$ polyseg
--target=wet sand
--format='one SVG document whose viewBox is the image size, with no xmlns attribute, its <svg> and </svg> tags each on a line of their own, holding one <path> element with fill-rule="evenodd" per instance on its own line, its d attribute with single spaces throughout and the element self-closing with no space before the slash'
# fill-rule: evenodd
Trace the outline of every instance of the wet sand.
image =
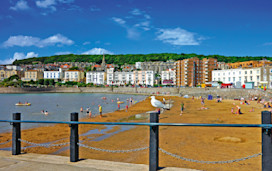
<svg viewBox="0 0 272 171">
<path fill-rule="evenodd" d="M 227 128 L 205 127 L 177 127 L 165 126 L 160 128 L 160 142 L 159 146 L 167 151 L 187 158 L 206 161 L 219 161 L 236 159 L 259 153 L 261 152 L 261 128 Z M 185 99 L 180 97 L 164 97 L 166 100 L 170 98 L 174 101 L 174 105 L 171 110 L 165 111 L 161 116 L 160 122 L 171 123 L 193 123 L 246 124 L 261 124 L 261 116 L 262 106 L 253 102 L 249 105 L 239 105 L 243 114 L 237 115 L 230 113 L 234 103 L 238 104 L 240 101 L 228 100 L 223 100 L 223 103 L 216 103 L 215 100 L 209 101 L 205 99 L 205 105 L 208 109 L 201 110 L 200 100 Z M 144 147 L 149 146 L 149 127 L 143 126 L 136 126 L 138 127 L 119 133 L 100 141 L 86 141 L 88 136 L 81 136 L 82 143 L 91 146 L 104 149 L 117 150 L 124 150 Z M 234 163 L 226 164 L 199 164 L 181 160 L 160 152 L 159 161 L 159 167 L 165 167 L 169 166 L 174 167 L 190 168 L 204 170 L 261 170 L 261 156 L 251 159 Z M 59 125 L 35 128 L 22 131 L 22 139 L 37 143 L 53 142 L 58 143 L 68 142 L 70 131 L 68 125 Z M 116 161 L 135 163 L 148 164 L 149 160 L 149 153 L 148 149 L 142 151 L 126 153 L 109 153 L 87 149 L 80 147 L 80 158 L 87 158 Z M 154 110 L 150 103 L 149 98 L 130 107 L 128 113 L 123 110 L 110 113 L 101 118 L 97 117 L 89 119 L 83 119 L 83 121 L 108 122 L 115 122 L 121 120 L 126 120 L 130 116 L 148 111 Z M 62 148 L 58 147 L 43 148 L 45 147 L 34 147 L 23 150 L 24 152 L 51 154 Z M 80 125 L 79 130 L 80 134 L 84 133 L 92 129 L 102 129 L 106 126 L 90 125 Z M 0 142 L 3 142 L 11 138 L 11 133 L 0 134 Z M 185 104 L 185 110 L 182 116 L 180 116 L 180 104 L 182 100 Z M 69 149 L 60 153 L 60 155 L 69 155 Z M 113 132 L 121 128 L 117 126 L 108 132 Z M 12 144 L 0 145 L 0 148 L 7 147 Z M 150 122 L 147 120 L 137 120 L 137 122 Z M 94 134 L 93 138 L 101 136 L 99 134 Z M 254 112 L 248 112 L 254 106 Z M 162 96 L 156 98 L 162 100 Z M 28 144 L 22 143 L 22 147 Z"/>
</svg>

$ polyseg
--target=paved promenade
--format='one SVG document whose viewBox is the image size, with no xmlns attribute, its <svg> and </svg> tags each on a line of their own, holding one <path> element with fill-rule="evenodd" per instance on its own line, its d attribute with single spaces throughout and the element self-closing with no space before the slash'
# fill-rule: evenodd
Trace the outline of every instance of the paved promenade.
<svg viewBox="0 0 272 171">
<path fill-rule="evenodd" d="M 15 156 L 11 155 L 11 151 L 0 151 L 0 170 L 6 170 L 13 171 L 18 170 L 37 171 L 35 170 L 44 171 L 52 170 L 65 171 L 88 171 L 118 171 L 122 170 L 129 171 L 148 170 L 148 165 L 140 164 L 135 164 L 116 162 L 88 159 L 82 160 L 78 162 L 73 163 L 69 162 L 69 157 L 53 155 L 33 154 L 23 154 Z M 170 167 L 165 168 L 160 169 L 166 171 L 197 171 L 192 169 L 186 169 Z"/>
</svg>

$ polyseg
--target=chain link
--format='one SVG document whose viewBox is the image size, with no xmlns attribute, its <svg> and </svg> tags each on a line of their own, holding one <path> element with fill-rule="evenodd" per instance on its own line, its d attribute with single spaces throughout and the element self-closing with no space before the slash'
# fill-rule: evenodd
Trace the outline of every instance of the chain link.
<svg viewBox="0 0 272 171">
<path fill-rule="evenodd" d="M 37 146 L 46 147 L 51 147 L 62 146 L 70 144 L 69 142 L 65 143 L 55 144 L 44 144 L 40 143 L 42 144 L 30 142 L 25 140 L 19 139 L 19 141 L 29 144 Z"/>
<path fill-rule="evenodd" d="M 260 153 L 249 156 L 238 159 L 223 161 L 202 161 L 191 159 L 190 159 L 183 157 L 180 156 L 166 151 L 161 148 L 159 148 L 159 150 L 166 154 L 179 159 L 191 162 L 206 164 L 223 164 L 237 162 L 249 159 L 256 157 L 258 157 L 258 156 L 263 154 L 261 153 Z"/>
<path fill-rule="evenodd" d="M 115 153 L 119 153 L 134 152 L 144 150 L 149 148 L 150 147 L 136 148 L 138 149 L 123 150 L 114 150 L 102 149 L 89 146 L 79 143 L 77 144 L 80 146 L 88 149 L 95 150 L 105 152 Z"/>
<path fill-rule="evenodd" d="M 12 141 L 13 140 L 8 140 L 8 141 L 1 143 L 0 144 L 1 145 L 7 144 L 8 143 Z"/>
</svg>

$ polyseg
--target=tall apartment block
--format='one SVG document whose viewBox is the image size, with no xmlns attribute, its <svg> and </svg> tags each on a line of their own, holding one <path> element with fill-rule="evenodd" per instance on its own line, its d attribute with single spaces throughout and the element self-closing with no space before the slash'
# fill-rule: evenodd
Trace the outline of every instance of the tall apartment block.
<svg viewBox="0 0 272 171">
<path fill-rule="evenodd" d="M 179 86 L 188 86 L 192 87 L 197 85 L 199 84 L 206 83 L 212 81 L 212 70 L 213 70 L 217 68 L 217 59 L 211 58 L 205 58 L 201 60 L 200 61 L 197 57 L 193 57 L 193 58 L 176 61 L 175 66 L 176 64 L 176 85 Z"/>
</svg>

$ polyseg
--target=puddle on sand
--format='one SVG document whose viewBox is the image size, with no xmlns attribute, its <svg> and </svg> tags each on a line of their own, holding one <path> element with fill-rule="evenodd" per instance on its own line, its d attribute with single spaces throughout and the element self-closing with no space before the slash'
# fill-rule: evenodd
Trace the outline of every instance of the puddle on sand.
<svg viewBox="0 0 272 171">
<path fill-rule="evenodd" d="M 82 136 L 87 136 L 88 140 L 89 139 L 91 140 L 80 141 L 80 143 L 82 143 L 88 141 L 101 141 L 112 136 L 113 135 L 118 134 L 118 133 L 126 131 L 130 129 L 134 128 L 134 126 L 121 126 L 118 130 L 111 133 L 106 133 L 109 131 L 113 129 L 116 125 L 105 125 L 106 128 L 104 129 L 94 129 L 82 134 L 79 135 Z M 70 148 L 69 146 L 60 149 L 53 153 L 51 154 L 60 154 L 60 153 L 65 151 L 69 149 Z M 91 138 L 94 138 L 89 135 L 93 135 L 96 134 L 104 134 L 100 136 L 93 139 Z"/>
</svg>

